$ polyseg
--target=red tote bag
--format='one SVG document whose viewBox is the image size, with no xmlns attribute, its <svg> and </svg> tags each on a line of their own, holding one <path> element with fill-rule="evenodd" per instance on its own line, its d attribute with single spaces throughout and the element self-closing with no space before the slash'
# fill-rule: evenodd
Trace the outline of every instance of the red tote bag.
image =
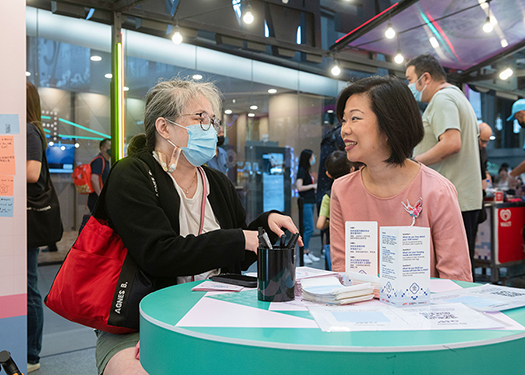
<svg viewBox="0 0 525 375">
<path fill-rule="evenodd" d="M 122 314 L 122 303 L 128 288 L 116 288 L 127 256 L 127 250 L 118 235 L 108 226 L 91 216 L 67 256 L 54 281 L 50 291 L 45 300 L 46 305 L 56 313 L 71 321 L 104 331 L 117 334 L 133 332 L 135 329 L 110 325 L 110 314 L 113 310 L 118 316 L 119 308 Z"/>
<path fill-rule="evenodd" d="M 109 175 L 107 183 L 102 190 L 94 211 L 71 248 L 57 274 L 45 301 L 46 306 L 61 316 L 71 321 L 103 331 L 116 334 L 135 332 L 139 327 L 139 304 L 141 299 L 156 289 L 150 279 L 128 253 L 120 237 L 107 223 L 107 215 L 104 209 L 106 189 L 110 182 Z M 154 180 L 150 170 L 149 176 Z M 156 185 L 152 183 L 157 194 Z"/>
</svg>

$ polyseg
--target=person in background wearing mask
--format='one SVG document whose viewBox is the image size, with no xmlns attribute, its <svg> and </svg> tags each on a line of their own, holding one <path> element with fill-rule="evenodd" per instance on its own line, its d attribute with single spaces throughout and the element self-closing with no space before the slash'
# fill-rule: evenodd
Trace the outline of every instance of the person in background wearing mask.
<svg viewBox="0 0 525 375">
<path fill-rule="evenodd" d="M 471 260 L 474 255 L 475 243 L 475 233 L 482 204 L 482 185 L 479 177 L 480 163 L 478 140 L 479 131 L 475 112 L 468 100 L 460 89 L 446 82 L 446 73 L 436 58 L 430 55 L 421 55 L 407 62 L 406 76 L 411 90 L 416 100 L 430 103 L 423 114 L 424 135 L 423 139 L 414 149 L 415 160 L 434 169 L 453 183 L 458 193 L 458 199 L 467 236 Z"/>
<path fill-rule="evenodd" d="M 483 122 L 479 124 L 479 144 L 481 173 L 483 194 L 485 197 L 485 193 L 487 186 L 487 179 L 486 175 L 487 171 L 488 157 L 486 149 L 487 145 L 490 141 L 493 133 L 491 127 L 487 123 Z"/>
<path fill-rule="evenodd" d="M 309 249 L 310 239 L 314 230 L 314 214 L 316 203 L 316 197 L 315 193 L 317 188 L 317 184 L 311 174 L 311 166 L 315 164 L 316 158 L 312 150 L 306 149 L 300 153 L 298 172 L 296 182 L 296 186 L 300 197 L 302 197 L 304 201 L 303 210 L 303 225 L 304 231 L 303 235 L 304 247 L 303 260 L 305 264 L 311 264 L 316 261 L 320 261 L 320 258 L 314 255 Z"/>
<path fill-rule="evenodd" d="M 217 146 L 215 154 L 211 160 L 207 164 L 207 166 L 218 170 L 227 176 L 228 169 L 228 165 L 227 164 L 228 160 L 226 151 L 221 147 L 224 143 L 225 139 L 223 126 L 220 126 L 220 130 L 217 136 Z"/>
<path fill-rule="evenodd" d="M 94 191 L 93 193 L 89 194 L 88 199 L 88 207 L 91 213 L 92 212 L 99 195 L 108 176 L 110 168 L 109 162 L 111 157 L 111 140 L 106 138 L 101 141 L 99 145 L 100 153 L 90 162 L 91 168 L 91 181 Z"/>
<path fill-rule="evenodd" d="M 111 226 L 120 236 L 128 251 L 142 271 L 150 277 L 152 283 L 158 289 L 195 280 L 202 280 L 221 273 L 240 273 L 257 260 L 258 236 L 257 227 L 263 227 L 274 243 L 286 228 L 294 234 L 298 231 L 291 218 L 274 211 L 263 213 L 248 226 L 245 221 L 246 214 L 233 184 L 223 173 L 203 165 L 215 155 L 220 122 L 214 115 L 221 112 L 221 98 L 218 89 L 211 83 L 177 78 L 159 83 L 147 93 L 144 122 L 145 134 L 136 136 L 146 138 L 145 147 L 114 164 L 97 207 L 104 210 Z M 97 339 L 96 350 L 97 374 L 111 375 L 146 374 L 135 351 L 140 332 L 120 335 L 96 331 Z M 133 144 L 143 143 L 136 139 Z"/>
<path fill-rule="evenodd" d="M 522 128 L 525 128 L 525 99 L 520 99 L 513 103 L 512 110 L 512 114 L 507 119 L 507 121 L 512 121 L 517 120 L 519 124 Z M 510 176 L 515 178 L 525 172 L 525 159 L 515 168 L 509 173 Z"/>
</svg>

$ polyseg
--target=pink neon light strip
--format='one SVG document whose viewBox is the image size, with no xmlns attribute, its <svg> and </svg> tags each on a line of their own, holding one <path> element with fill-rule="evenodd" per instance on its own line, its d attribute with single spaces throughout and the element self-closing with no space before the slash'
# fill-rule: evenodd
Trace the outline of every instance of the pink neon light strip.
<svg viewBox="0 0 525 375">
<path fill-rule="evenodd" d="M 23 316 L 27 315 L 27 294 L 18 294 L 14 295 L 4 296 L 0 297 L 0 319 L 9 318 L 19 316 Z"/>
<path fill-rule="evenodd" d="M 458 55 L 457 55 L 453 46 L 449 39 L 441 28 L 437 23 L 430 15 L 426 10 L 425 12 L 429 19 L 439 32 L 444 38 L 454 54 L 459 61 L 460 59 Z"/>
<path fill-rule="evenodd" d="M 348 36 L 355 32 L 369 23 L 375 19 L 379 17 L 393 8 L 399 4 L 399 2 L 398 2 L 386 9 L 372 18 L 367 21 L 348 33 L 344 36 L 335 41 L 337 43 Z"/>
</svg>

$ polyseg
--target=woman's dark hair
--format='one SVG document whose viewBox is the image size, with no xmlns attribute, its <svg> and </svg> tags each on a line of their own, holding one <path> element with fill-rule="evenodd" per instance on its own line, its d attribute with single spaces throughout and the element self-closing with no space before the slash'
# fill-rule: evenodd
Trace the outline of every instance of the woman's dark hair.
<svg viewBox="0 0 525 375">
<path fill-rule="evenodd" d="M 133 156 L 137 154 L 142 151 L 146 150 L 146 145 L 147 141 L 145 133 L 139 133 L 131 138 L 127 147 L 127 155 L 129 156 Z"/>
<path fill-rule="evenodd" d="M 42 136 L 45 140 L 45 135 L 43 130 L 41 118 L 41 108 L 40 99 L 37 88 L 30 82 L 26 80 L 26 119 L 27 123 L 31 123 L 35 125 Z M 47 142 L 44 142 L 44 147 L 47 147 Z"/>
<path fill-rule="evenodd" d="M 347 158 L 347 156 L 345 152 L 338 150 L 336 150 L 327 157 L 325 161 L 325 168 L 332 178 L 336 179 L 340 177 L 349 173 L 351 168 L 351 162 Z"/>
<path fill-rule="evenodd" d="M 305 149 L 301 152 L 299 160 L 299 169 L 303 168 L 308 172 L 310 172 L 311 168 L 310 159 L 313 153 L 313 151 L 309 149 Z"/>
<path fill-rule="evenodd" d="M 446 72 L 435 57 L 429 54 L 425 54 L 416 57 L 410 60 L 406 65 L 406 67 L 413 66 L 416 74 L 418 78 L 427 71 L 434 80 L 442 81 L 440 80 L 446 80 Z"/>
<path fill-rule="evenodd" d="M 424 133 L 421 114 L 413 95 L 407 85 L 394 77 L 385 77 L 375 76 L 359 80 L 343 89 L 337 98 L 336 110 L 338 121 L 342 120 L 347 101 L 352 95 L 361 94 L 366 95 L 370 100 L 372 110 L 377 118 L 379 132 L 387 136 L 387 143 L 391 150 L 391 156 L 384 161 L 389 164 L 403 165 L 407 158 L 411 157 L 414 147 L 423 139 Z"/>
</svg>

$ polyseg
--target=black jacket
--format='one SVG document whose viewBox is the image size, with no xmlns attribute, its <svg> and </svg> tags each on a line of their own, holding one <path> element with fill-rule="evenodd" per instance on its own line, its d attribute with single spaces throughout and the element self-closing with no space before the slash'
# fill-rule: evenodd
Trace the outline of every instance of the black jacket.
<svg viewBox="0 0 525 375">
<path fill-rule="evenodd" d="M 179 219 L 180 199 L 172 180 L 150 153 L 145 152 L 133 157 L 128 157 L 116 163 L 112 168 L 105 186 L 107 190 L 103 205 L 108 217 L 109 224 L 120 236 L 129 253 L 143 270 L 152 278 L 158 288 L 176 284 L 176 277 L 194 275 L 220 267 L 223 272 L 232 272 L 237 273 L 248 268 L 256 259 L 256 254 L 245 250 L 245 240 L 242 229 L 256 230 L 260 225 L 270 234 L 267 223 L 268 213 L 264 213 L 248 226 L 245 222 L 245 213 L 234 186 L 225 175 L 210 168 L 203 167 L 209 182 L 209 193 L 208 198 L 214 213 L 222 229 L 195 236 L 191 235 L 184 237 L 179 235 Z M 153 175 L 158 189 L 157 197 L 146 164 Z"/>
</svg>

